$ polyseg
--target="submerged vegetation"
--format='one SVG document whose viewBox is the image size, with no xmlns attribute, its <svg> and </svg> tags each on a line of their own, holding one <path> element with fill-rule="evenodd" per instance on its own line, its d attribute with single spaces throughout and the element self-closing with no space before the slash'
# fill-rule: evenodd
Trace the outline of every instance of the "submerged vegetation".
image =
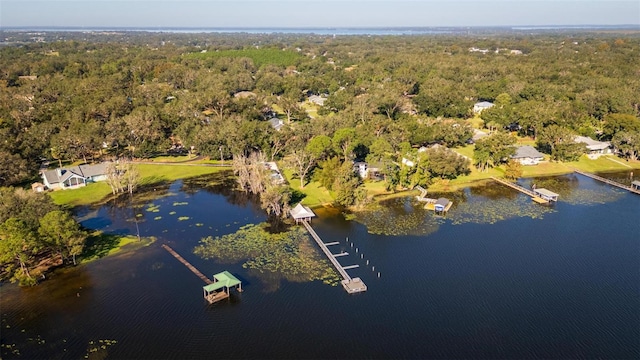
<svg viewBox="0 0 640 360">
<path fill-rule="evenodd" d="M 279 233 L 269 233 L 264 224 L 258 225 L 251 224 L 242 227 L 235 233 L 214 238 L 210 236 L 201 240 L 199 245 L 194 249 L 194 253 L 206 259 L 212 259 L 221 263 L 236 263 L 244 260 L 243 267 L 249 269 L 264 282 L 276 288 L 281 280 L 300 282 L 320 280 L 327 284 L 336 285 L 339 280 L 338 275 L 328 262 L 322 258 L 304 230 L 298 226 L 287 231 Z"/>
<path fill-rule="evenodd" d="M 388 200 L 381 204 L 376 204 L 356 213 L 350 217 L 366 226 L 369 233 L 375 234 L 399 236 L 400 235 L 427 235 L 436 232 L 443 220 L 436 217 L 432 216 L 432 211 L 424 209 L 423 204 L 417 204 L 413 202 L 411 198 L 404 197 Z"/>
</svg>

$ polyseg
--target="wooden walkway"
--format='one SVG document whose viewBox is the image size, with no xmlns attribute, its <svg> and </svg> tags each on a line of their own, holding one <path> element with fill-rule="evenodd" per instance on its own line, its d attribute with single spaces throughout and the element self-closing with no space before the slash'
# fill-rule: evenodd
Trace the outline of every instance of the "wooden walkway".
<svg viewBox="0 0 640 360">
<path fill-rule="evenodd" d="M 207 284 L 211 284 L 214 282 L 208 278 L 192 265 L 183 258 L 171 248 L 163 243 L 162 247 L 166 250 L 172 255 L 179 261 L 182 263 L 190 270 Z"/>
<path fill-rule="evenodd" d="M 540 203 L 548 203 L 549 201 L 541 198 L 535 193 L 531 190 L 525 188 L 521 186 L 511 182 L 507 181 L 506 180 L 494 177 L 490 178 L 502 184 L 524 193 L 532 198 L 535 202 Z"/>
<path fill-rule="evenodd" d="M 606 183 L 615 187 L 617 187 L 631 192 L 640 195 L 640 191 L 632 188 L 633 187 L 628 186 L 606 178 L 598 176 L 594 174 L 583 172 L 579 170 L 574 169 L 574 172 L 587 177 Z"/>
<path fill-rule="evenodd" d="M 348 255 L 346 253 L 342 253 L 335 255 L 327 248 L 327 246 L 310 225 L 307 220 L 302 220 L 301 222 L 318 245 L 339 273 L 343 279 L 341 283 L 347 292 L 352 293 L 366 291 L 367 288 L 360 278 L 352 278 L 345 270 L 357 267 L 357 265 L 353 265 L 344 267 L 337 261 L 336 256 Z M 335 243 L 328 243 L 333 245 Z"/>
</svg>

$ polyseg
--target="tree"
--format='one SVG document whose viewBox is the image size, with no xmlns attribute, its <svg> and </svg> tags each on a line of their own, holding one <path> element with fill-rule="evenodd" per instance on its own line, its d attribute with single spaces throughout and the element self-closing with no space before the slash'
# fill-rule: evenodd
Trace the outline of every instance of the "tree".
<svg viewBox="0 0 640 360">
<path fill-rule="evenodd" d="M 295 174 L 300 180 L 300 188 L 303 189 L 305 185 L 305 179 L 310 170 L 316 165 L 317 158 L 312 152 L 305 148 L 306 149 L 302 149 L 294 150 L 289 154 L 289 160 L 290 164 L 294 167 Z"/>
<path fill-rule="evenodd" d="M 500 163 L 507 162 L 510 156 L 515 153 L 515 149 L 513 146 L 516 142 L 516 138 L 504 132 L 496 132 L 496 133 L 476 141 L 474 152 L 474 162 L 477 168 L 483 171 L 490 167 L 498 166 Z"/>
<path fill-rule="evenodd" d="M 12 282 L 17 281 L 22 285 L 33 285 L 36 281 L 28 269 L 34 264 L 34 256 L 41 248 L 33 231 L 23 220 L 15 218 L 10 218 L 0 225 L 0 262 L 8 272 L 13 272 Z M 18 269 L 14 268 L 16 264 L 20 267 Z"/>
<path fill-rule="evenodd" d="M 318 135 L 314 137 L 307 143 L 306 148 L 310 153 L 318 159 L 323 159 L 330 155 L 332 151 L 331 147 L 332 143 L 331 138 L 325 135 Z"/>
<path fill-rule="evenodd" d="M 76 264 L 76 256 L 81 254 L 88 234 L 81 230 L 79 225 L 71 216 L 68 212 L 60 210 L 55 210 L 46 214 L 40 221 L 40 226 L 38 230 L 41 239 L 47 247 L 51 248 L 58 253 L 63 261 L 70 255 L 75 266 Z"/>
<path fill-rule="evenodd" d="M 640 119 L 632 115 L 626 114 L 609 114 L 604 117 L 603 134 L 603 139 L 612 139 L 615 134 L 621 131 L 637 132 L 640 131 Z"/>
<path fill-rule="evenodd" d="M 470 162 L 469 160 L 448 149 L 440 147 L 427 149 L 426 154 L 428 161 L 427 169 L 432 177 L 439 177 L 443 179 L 454 179 L 459 176 L 470 172 L 469 168 Z"/>
<path fill-rule="evenodd" d="M 640 131 L 621 131 L 616 133 L 613 137 L 611 141 L 612 145 L 625 157 L 630 160 L 637 160 L 640 156 Z"/>
<path fill-rule="evenodd" d="M 550 154 L 553 160 L 562 161 L 571 161 L 576 160 L 580 155 L 584 153 L 585 144 L 581 144 L 575 143 L 575 135 L 571 130 L 555 125 L 551 125 L 541 130 L 537 141 L 538 146 L 542 151 Z"/>
<path fill-rule="evenodd" d="M 366 190 L 361 187 L 362 181 L 359 177 L 353 170 L 353 166 L 348 162 L 343 162 L 343 163 L 338 170 L 337 175 L 332 186 L 334 193 L 334 198 L 336 203 L 343 206 L 351 206 L 355 204 L 361 203 L 366 200 Z"/>
<path fill-rule="evenodd" d="M 507 163 L 505 169 L 504 177 L 509 180 L 514 181 L 522 176 L 523 172 L 521 163 L 512 159 L 510 159 Z"/>
<path fill-rule="evenodd" d="M 355 147 L 356 137 L 355 128 L 342 128 L 337 130 L 334 134 L 332 141 L 334 147 L 336 152 L 343 154 L 343 160 L 346 161 L 350 159 L 350 155 Z"/>
<path fill-rule="evenodd" d="M 319 163 L 319 168 L 314 173 L 315 180 L 319 182 L 321 186 L 322 186 L 331 191 L 335 180 L 341 165 L 340 159 L 336 156 L 333 157 Z"/>
</svg>

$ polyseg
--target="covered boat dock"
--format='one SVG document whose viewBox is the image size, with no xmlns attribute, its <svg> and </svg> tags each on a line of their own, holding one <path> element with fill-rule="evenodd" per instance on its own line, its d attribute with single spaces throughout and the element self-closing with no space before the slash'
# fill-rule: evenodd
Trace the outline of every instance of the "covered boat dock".
<svg viewBox="0 0 640 360">
<path fill-rule="evenodd" d="M 237 291 L 242 292 L 241 281 L 233 275 L 227 271 L 222 272 L 214 275 L 214 281 L 210 284 L 203 286 L 204 297 L 209 303 L 213 303 L 229 297 L 230 295 L 230 290 L 232 287 L 236 287 Z"/>
<path fill-rule="evenodd" d="M 309 207 L 305 206 L 300 203 L 290 210 L 290 214 L 294 219 L 297 223 L 301 221 L 308 221 L 310 222 L 312 218 L 316 216 L 316 215 Z"/>
<path fill-rule="evenodd" d="M 537 196 L 541 198 L 550 202 L 552 201 L 557 202 L 559 196 L 560 195 L 544 188 L 536 188 L 532 190 Z"/>
</svg>

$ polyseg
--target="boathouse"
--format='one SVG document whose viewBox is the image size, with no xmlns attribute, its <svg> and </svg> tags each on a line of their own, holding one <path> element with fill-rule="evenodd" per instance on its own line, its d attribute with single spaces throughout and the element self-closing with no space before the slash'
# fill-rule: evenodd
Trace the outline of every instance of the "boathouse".
<svg viewBox="0 0 640 360">
<path fill-rule="evenodd" d="M 557 202 L 559 196 L 560 195 L 544 188 L 535 188 L 537 189 L 533 189 L 533 191 L 536 195 L 545 200 Z"/>
<path fill-rule="evenodd" d="M 636 180 L 631 183 L 631 187 L 633 190 L 637 190 L 640 191 L 640 181 Z"/>
<path fill-rule="evenodd" d="M 451 207 L 451 203 L 449 199 L 445 198 L 439 198 L 434 205 L 434 211 L 437 212 L 442 213 L 446 211 Z"/>
<path fill-rule="evenodd" d="M 227 271 L 222 272 L 214 275 L 214 282 L 203 287 L 204 298 L 210 303 L 213 303 L 229 297 L 230 295 L 230 290 L 232 287 L 236 287 L 237 291 L 242 292 L 241 281 Z"/>
<path fill-rule="evenodd" d="M 310 208 L 299 203 L 299 204 L 294 207 L 294 208 L 290 210 L 290 215 L 295 219 L 296 223 L 297 223 L 302 220 L 312 221 L 310 219 L 316 216 L 315 214 Z"/>
</svg>

